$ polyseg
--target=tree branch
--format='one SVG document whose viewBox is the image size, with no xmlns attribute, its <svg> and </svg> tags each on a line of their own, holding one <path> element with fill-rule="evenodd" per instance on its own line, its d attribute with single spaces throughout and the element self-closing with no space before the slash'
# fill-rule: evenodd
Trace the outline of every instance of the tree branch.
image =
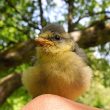
<svg viewBox="0 0 110 110">
<path fill-rule="evenodd" d="M 14 46 L 5 51 L 1 53 L 0 54 L 0 72 L 8 69 L 12 67 L 15 67 L 23 63 L 29 62 L 31 58 L 35 53 L 35 48 L 36 46 L 34 41 L 32 40 L 28 41 L 27 41 L 20 43 L 15 44 Z"/>
<path fill-rule="evenodd" d="M 91 13 L 87 13 L 86 15 L 80 16 L 78 20 L 74 23 L 75 27 L 79 22 L 79 21 L 86 17 L 89 17 L 102 14 L 110 14 L 110 11 L 99 11 L 101 12 Z M 106 18 L 107 18 L 107 17 L 106 16 Z"/>
<path fill-rule="evenodd" d="M 42 0 L 38 0 L 39 7 L 40 11 L 40 22 L 42 27 L 44 26 L 44 22 L 43 24 L 44 21 L 43 12 L 42 4 Z"/>
<path fill-rule="evenodd" d="M 74 5 L 74 0 L 68 0 L 64 1 L 68 4 L 68 16 L 67 14 L 68 20 L 68 32 L 70 32 L 74 29 L 73 22 L 73 15 L 74 7 L 73 3 Z"/>
<path fill-rule="evenodd" d="M 13 73 L 15 74 L 11 74 L 0 80 L 0 105 L 4 103 L 7 97 L 8 97 L 17 89 L 22 85 L 21 82 L 21 75 L 17 73 Z"/>
<path fill-rule="evenodd" d="M 106 25 L 102 22 L 101 22 L 97 24 L 96 22 L 96 25 L 86 29 L 82 31 L 71 32 L 70 34 L 80 46 L 80 47 L 85 48 L 93 47 L 99 45 L 103 45 L 107 43 L 108 42 L 110 42 L 110 23 L 106 24 Z"/>
</svg>

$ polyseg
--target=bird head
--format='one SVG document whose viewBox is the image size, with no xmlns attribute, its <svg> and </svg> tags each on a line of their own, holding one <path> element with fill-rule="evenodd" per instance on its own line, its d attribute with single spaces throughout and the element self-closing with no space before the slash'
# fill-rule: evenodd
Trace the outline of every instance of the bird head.
<svg viewBox="0 0 110 110">
<path fill-rule="evenodd" d="M 41 30 L 41 32 L 36 40 L 37 45 L 41 46 L 40 47 L 40 51 L 42 51 L 46 53 L 54 53 L 52 54 L 56 53 L 68 51 L 71 51 L 73 47 L 74 43 L 73 44 L 73 40 L 68 33 L 66 33 L 64 29 L 61 25 L 57 24 L 50 24 L 46 26 Z"/>
</svg>

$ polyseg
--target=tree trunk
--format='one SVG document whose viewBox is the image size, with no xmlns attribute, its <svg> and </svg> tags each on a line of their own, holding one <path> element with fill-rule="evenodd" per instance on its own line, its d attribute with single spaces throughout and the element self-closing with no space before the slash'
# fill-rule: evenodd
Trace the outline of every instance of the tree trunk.
<svg viewBox="0 0 110 110">
<path fill-rule="evenodd" d="M 24 63 L 30 62 L 30 60 L 32 57 L 33 55 L 34 57 L 35 51 L 35 46 L 36 46 L 34 41 L 32 40 L 28 40 L 30 41 L 26 41 L 21 43 L 16 44 L 12 47 L 1 53 L 0 54 L 0 72 L 4 71 L 5 69 L 5 71 L 12 67 L 15 67 Z"/>
<path fill-rule="evenodd" d="M 7 97 L 11 95 L 9 94 L 11 94 L 22 85 L 21 82 L 21 75 L 17 73 L 13 73 L 15 74 L 11 74 L 2 79 L 1 78 L 0 85 L 0 105 L 4 103 Z"/>
</svg>

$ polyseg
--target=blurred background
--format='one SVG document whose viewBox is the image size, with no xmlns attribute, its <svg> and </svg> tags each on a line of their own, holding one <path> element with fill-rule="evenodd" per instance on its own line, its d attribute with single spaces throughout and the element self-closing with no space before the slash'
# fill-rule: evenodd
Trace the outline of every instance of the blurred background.
<svg viewBox="0 0 110 110">
<path fill-rule="evenodd" d="M 53 0 L 0 0 L 0 110 L 20 110 L 22 106 L 26 104 L 30 99 L 31 101 L 31 97 L 22 85 L 21 80 L 21 76 L 24 70 L 33 64 L 34 60 L 35 50 L 35 45 L 33 41 L 40 31 L 42 27 L 49 23 L 58 23 L 64 26 L 65 30 L 70 33 L 71 36 L 74 37 L 75 41 L 78 42 L 79 46 L 84 49 L 88 57 L 90 65 L 93 70 L 93 78 L 91 88 L 83 95 L 77 100 L 78 102 L 90 105 L 91 106 L 102 108 L 105 110 L 110 110 L 110 0 Z"/>
</svg>

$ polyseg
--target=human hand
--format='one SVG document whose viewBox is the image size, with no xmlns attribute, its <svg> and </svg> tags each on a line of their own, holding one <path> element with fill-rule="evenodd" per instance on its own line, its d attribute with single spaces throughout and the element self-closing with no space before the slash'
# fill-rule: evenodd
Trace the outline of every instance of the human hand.
<svg viewBox="0 0 110 110">
<path fill-rule="evenodd" d="M 78 103 L 62 97 L 55 95 L 49 94 L 45 94 L 40 96 L 39 96 L 34 99 L 31 101 L 26 105 L 24 107 L 22 110 L 101 110 L 101 109 L 90 107 L 86 105 Z"/>
</svg>

